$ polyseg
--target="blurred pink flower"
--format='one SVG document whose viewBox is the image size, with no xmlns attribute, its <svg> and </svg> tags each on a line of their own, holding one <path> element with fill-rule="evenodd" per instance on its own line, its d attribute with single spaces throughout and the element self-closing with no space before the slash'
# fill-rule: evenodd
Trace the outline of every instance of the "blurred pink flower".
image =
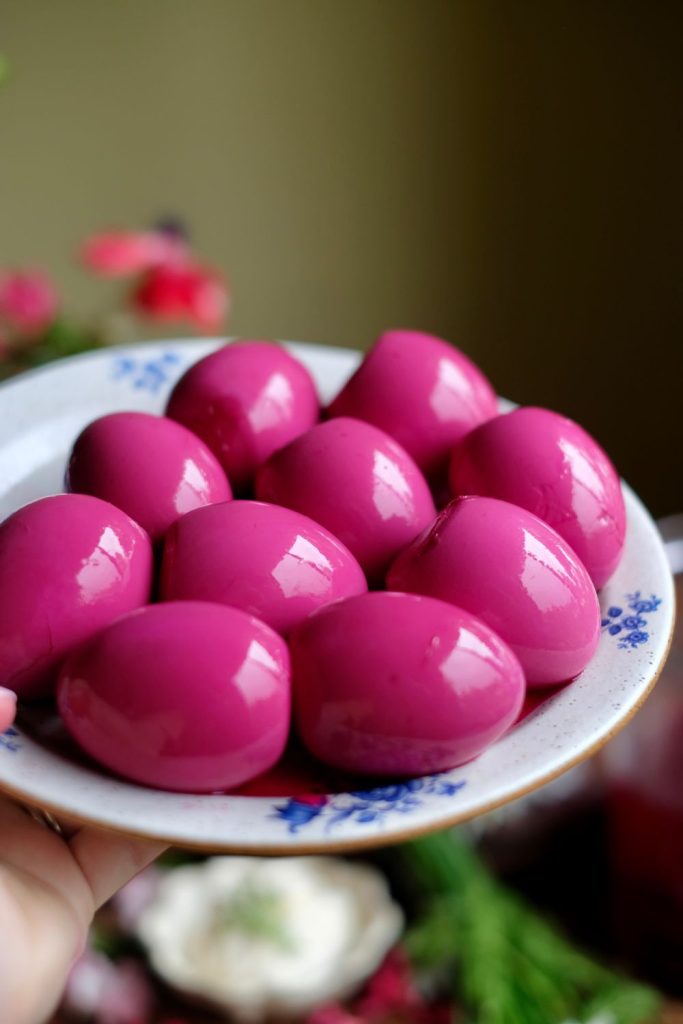
<svg viewBox="0 0 683 1024">
<path fill-rule="evenodd" d="M 69 1011 L 92 1020 L 96 1024 L 146 1024 L 152 1011 L 153 999 L 151 987 L 143 968 L 134 960 L 123 960 L 115 964 L 105 956 L 91 949 L 87 949 L 74 965 L 68 978 L 63 1005 Z"/>
<path fill-rule="evenodd" d="M 160 880 L 164 875 L 157 867 L 151 866 L 139 874 L 123 887 L 112 899 L 112 905 L 122 929 L 128 932 L 132 931 L 137 923 L 141 914 L 153 900 L 157 892 Z"/>
<path fill-rule="evenodd" d="M 29 337 L 39 334 L 55 320 L 59 305 L 58 295 L 50 278 L 43 272 L 35 270 L 0 272 L 0 318 L 8 332 L 15 332 L 19 335 Z"/>
<path fill-rule="evenodd" d="M 81 255 L 83 262 L 87 268 L 103 276 L 124 276 L 137 274 L 159 266 L 171 265 L 178 266 L 186 262 L 189 257 L 189 251 L 185 240 L 177 233 L 163 230 L 135 231 L 113 231 L 97 234 L 88 239 L 83 246 Z"/>
<path fill-rule="evenodd" d="M 159 322 L 188 322 L 203 332 L 219 331 L 226 319 L 230 304 L 230 293 L 226 282 L 220 273 L 212 269 L 193 264 L 182 266 L 158 266 L 148 271 L 135 291 L 133 297 L 133 305 L 137 312 L 152 320 Z"/>
</svg>

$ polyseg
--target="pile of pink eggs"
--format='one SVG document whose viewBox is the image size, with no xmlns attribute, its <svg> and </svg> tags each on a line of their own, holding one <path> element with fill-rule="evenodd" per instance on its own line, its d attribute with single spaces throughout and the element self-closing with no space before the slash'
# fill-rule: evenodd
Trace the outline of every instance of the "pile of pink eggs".
<svg viewBox="0 0 683 1024">
<path fill-rule="evenodd" d="M 363 775 L 406 777 L 446 770 L 474 758 L 516 723 L 528 688 L 554 686 L 579 676 L 596 650 L 601 626 L 597 594 L 619 563 L 625 540 L 625 511 L 619 479 L 606 454 L 579 425 L 549 410 L 522 407 L 501 416 L 494 391 L 481 371 L 457 349 L 430 334 L 393 330 L 382 335 L 330 405 L 322 411 L 314 382 L 304 366 L 275 342 L 239 341 L 222 347 L 190 367 L 172 390 L 164 417 L 132 411 L 104 415 L 82 430 L 69 455 L 65 492 L 29 503 L 0 524 L 0 684 L 14 689 L 22 702 L 54 696 L 66 730 L 81 749 L 107 770 L 149 787 L 199 793 L 231 790 L 266 772 L 280 760 L 292 736 L 325 765 Z M 437 512 L 434 494 L 450 501 Z"/>
</svg>

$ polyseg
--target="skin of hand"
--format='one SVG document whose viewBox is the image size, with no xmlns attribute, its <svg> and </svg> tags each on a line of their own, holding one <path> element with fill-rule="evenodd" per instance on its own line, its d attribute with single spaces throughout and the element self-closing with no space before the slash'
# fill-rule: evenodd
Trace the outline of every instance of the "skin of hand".
<svg viewBox="0 0 683 1024">
<path fill-rule="evenodd" d="M 17 804 L 0 797 L 0 1016 L 4 1024 L 41 1024 L 49 1017 L 59 1000 L 71 965 L 84 949 L 89 926 L 96 910 L 121 887 L 163 852 L 164 847 L 157 843 L 130 839 L 90 828 L 80 828 L 63 837 L 36 821 Z M 0 734 L 10 726 L 15 716 L 16 702 L 13 694 L 0 687 Z"/>
</svg>

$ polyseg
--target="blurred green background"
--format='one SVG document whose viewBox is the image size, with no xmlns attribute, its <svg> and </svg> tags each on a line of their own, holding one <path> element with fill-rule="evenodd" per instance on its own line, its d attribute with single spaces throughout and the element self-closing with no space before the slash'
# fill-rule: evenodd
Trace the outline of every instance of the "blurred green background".
<svg viewBox="0 0 683 1024">
<path fill-rule="evenodd" d="M 579 419 L 597 435 L 656 514 L 683 510 L 683 290 L 682 3 L 617 0 L 451 0 L 0 0 L 0 50 L 11 63 L 11 77 L 0 93 L 0 264 L 39 264 L 55 274 L 73 308 L 84 313 L 110 300 L 109 285 L 87 277 L 72 260 L 81 237 L 106 226 L 141 226 L 173 213 L 190 224 L 198 252 L 230 273 L 235 301 L 231 332 L 367 347 L 380 328 L 418 326 L 449 338 L 480 362 L 500 391 L 519 401 L 552 406 Z"/>
</svg>

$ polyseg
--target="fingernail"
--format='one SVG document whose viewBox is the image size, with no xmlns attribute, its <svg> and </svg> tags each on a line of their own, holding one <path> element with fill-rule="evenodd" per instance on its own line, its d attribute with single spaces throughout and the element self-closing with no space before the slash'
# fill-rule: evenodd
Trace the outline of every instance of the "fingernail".
<svg viewBox="0 0 683 1024">
<path fill-rule="evenodd" d="M 7 688 L 0 686 L 0 698 L 5 699 L 11 699 L 15 704 L 17 700 L 17 697 L 15 692 Z"/>
</svg>

